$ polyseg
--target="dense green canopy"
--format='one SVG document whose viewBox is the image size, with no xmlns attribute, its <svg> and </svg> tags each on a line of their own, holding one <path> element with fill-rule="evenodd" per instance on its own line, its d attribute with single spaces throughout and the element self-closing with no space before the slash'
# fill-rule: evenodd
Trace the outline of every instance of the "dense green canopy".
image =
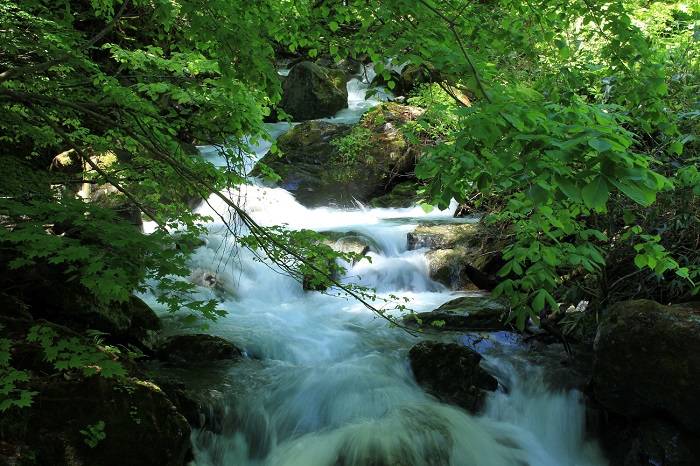
<svg viewBox="0 0 700 466">
<path fill-rule="evenodd" d="M 389 64 L 416 67 L 449 97 L 412 128 L 409 137 L 440 137 L 423 155 L 415 175 L 423 181 L 426 203 L 446 209 L 452 198 L 489 212 L 485 220 L 510 234 L 501 283 L 494 292 L 508 296 L 519 326 L 564 302 L 592 299 L 600 310 L 616 300 L 643 295 L 666 301 L 697 293 L 699 258 L 697 248 L 700 175 L 697 170 L 700 73 L 700 4 L 696 2 L 577 1 L 289 0 L 242 1 L 238 0 L 61 0 L 8 0 L 0 4 L 0 226 L 0 295 L 20 306 L 31 289 L 14 274 L 47 262 L 106 301 L 123 301 L 134 291 L 154 287 L 174 310 L 184 306 L 215 318 L 215 303 L 190 302 L 184 297 L 192 285 L 176 278 L 187 274 L 186 256 L 201 228 L 187 201 L 245 182 L 244 162 L 248 138 L 266 138 L 263 121 L 281 97 L 275 59 L 286 53 L 303 57 L 356 58 L 375 63 L 375 69 L 394 87 Z M 257 228 L 240 209 L 236 212 L 254 234 L 244 242 L 283 264 L 300 278 L 314 273 L 328 281 L 333 271 L 305 258 L 332 253 L 299 251 L 297 233 Z M 113 185 L 113 205 L 134 206 L 160 226 L 159 231 L 146 237 L 99 204 L 84 202 L 76 195 L 82 184 Z M 226 156 L 229 166 L 220 170 L 188 147 L 213 144 Z M 469 96 L 469 102 L 456 98 L 456 91 Z M 177 230 L 179 248 L 171 247 Z"/>
</svg>

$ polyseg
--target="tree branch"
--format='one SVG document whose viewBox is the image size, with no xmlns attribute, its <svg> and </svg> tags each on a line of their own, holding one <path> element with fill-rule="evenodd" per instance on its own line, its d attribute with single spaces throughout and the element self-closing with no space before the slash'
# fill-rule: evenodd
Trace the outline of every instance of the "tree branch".
<svg viewBox="0 0 700 466">
<path fill-rule="evenodd" d="M 0 83 L 21 75 L 46 70 L 63 62 L 70 58 L 75 54 L 68 54 L 58 58 L 42 63 L 34 65 L 9 69 L 0 74 Z M 124 12 L 130 0 L 124 0 L 120 8 L 111 21 L 98 33 L 91 39 L 77 49 L 75 53 L 83 52 L 105 36 L 116 24 Z"/>
<path fill-rule="evenodd" d="M 30 102 L 25 102 L 28 108 L 46 123 L 68 144 L 74 149 L 81 159 L 85 162 L 100 175 L 104 179 L 113 185 L 116 189 L 127 197 L 137 208 L 156 222 L 156 223 L 163 231 L 168 232 L 166 225 L 159 221 L 155 215 L 135 198 L 129 191 L 122 187 L 118 181 L 114 179 L 97 165 L 90 157 L 86 155 L 78 145 L 52 120 L 41 110 Z"/>
</svg>

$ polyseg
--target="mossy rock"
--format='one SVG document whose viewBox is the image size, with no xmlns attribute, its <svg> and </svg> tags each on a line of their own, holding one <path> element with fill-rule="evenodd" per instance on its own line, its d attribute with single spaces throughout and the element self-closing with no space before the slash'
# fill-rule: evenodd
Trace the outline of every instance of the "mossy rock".
<svg viewBox="0 0 700 466">
<path fill-rule="evenodd" d="M 260 162 L 274 171 L 281 178 L 276 184 L 293 193 L 298 202 L 308 207 L 327 206 L 355 207 L 357 202 L 368 203 L 371 199 L 384 194 L 396 184 L 394 177 L 398 179 L 407 175 L 414 168 L 417 158 L 395 126 L 379 127 L 371 130 L 357 125 L 336 124 L 317 120 L 311 120 L 296 126 L 278 138 L 277 146 L 282 155 L 267 153 Z M 263 172 L 258 166 L 251 174 L 258 177 Z M 342 141 L 351 153 L 341 152 L 340 147 Z M 355 146 L 352 139 L 359 141 Z"/>
<path fill-rule="evenodd" d="M 166 362 L 172 365 L 178 365 L 185 366 L 195 364 L 210 364 L 225 360 L 234 360 L 242 357 L 242 351 L 234 344 L 223 338 L 217 336 L 205 334 L 188 334 L 186 335 L 176 335 L 168 337 L 162 342 L 156 352 L 156 356 L 162 361 Z"/>
<path fill-rule="evenodd" d="M 342 70 L 332 70 L 320 67 L 311 62 L 303 61 L 294 66 L 282 84 L 283 90 L 282 99 L 279 105 L 284 111 L 292 116 L 294 121 L 304 121 L 319 118 L 329 117 L 338 111 L 348 106 L 348 94 L 346 85 L 348 80 L 347 74 Z"/>
<path fill-rule="evenodd" d="M 373 207 L 388 208 L 405 208 L 413 206 L 420 200 L 420 196 L 416 193 L 421 185 L 415 182 L 403 182 L 394 186 L 390 192 L 382 196 L 375 198 L 370 201 L 370 205 Z"/>
<path fill-rule="evenodd" d="M 476 235 L 482 230 L 477 224 L 471 223 L 439 223 L 431 222 L 421 224 L 412 232 L 408 234 L 408 245 L 409 249 L 418 249 L 422 248 L 437 249 L 451 249 L 460 246 L 464 247 L 469 245 L 474 244 Z"/>
<path fill-rule="evenodd" d="M 606 313 L 599 326 L 595 341 L 595 355 L 593 385 L 596 399 L 612 412 L 628 417 L 643 417 L 658 413 L 681 424 L 696 434 L 700 434 L 700 399 L 697 395 L 697 382 L 700 371 L 700 311 L 690 307 L 673 307 L 646 300 L 617 302 Z"/>
<path fill-rule="evenodd" d="M 429 312 L 424 312 L 413 315 L 408 315 L 403 318 L 409 324 L 429 328 L 455 331 L 503 330 L 510 308 L 503 302 L 486 297 L 472 296 L 466 296 L 452 300 Z"/>
<path fill-rule="evenodd" d="M 430 393 L 443 402 L 455 404 L 473 413 L 477 413 L 482 407 L 487 391 L 494 391 L 498 386 L 498 381 L 478 365 L 482 357 L 477 353 L 464 346 L 453 343 L 448 344 L 431 341 L 425 341 L 411 348 L 409 355 L 410 364 L 417 382 Z"/>
<path fill-rule="evenodd" d="M 0 464 L 70 466 L 114 466 L 128 464 L 149 464 L 167 466 L 183 466 L 190 457 L 190 427 L 159 387 L 144 379 L 143 373 L 133 363 L 119 355 L 102 350 L 108 357 L 117 358 L 127 372 L 126 376 L 104 377 L 100 375 L 86 376 L 81 369 L 59 370 L 46 360 L 44 349 L 38 342 L 28 342 L 25 336 L 34 322 L 3 319 L 4 336 L 11 338 L 12 365 L 19 370 L 27 371 L 30 379 L 20 387 L 35 393 L 31 406 L 20 408 L 11 408 L 0 417 L 0 428 L 3 432 L 3 441 L 0 446 Z M 64 327 L 43 323 L 65 339 L 81 337 Z"/>
</svg>

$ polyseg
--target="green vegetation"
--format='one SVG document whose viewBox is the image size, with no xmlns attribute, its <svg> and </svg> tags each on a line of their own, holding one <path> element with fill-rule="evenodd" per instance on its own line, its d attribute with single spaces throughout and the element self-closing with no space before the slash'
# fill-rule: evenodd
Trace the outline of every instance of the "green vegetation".
<svg viewBox="0 0 700 466">
<path fill-rule="evenodd" d="M 105 427 L 105 423 L 102 419 L 93 425 L 88 425 L 85 430 L 80 430 L 80 433 L 84 435 L 84 441 L 89 447 L 94 448 L 98 446 L 99 442 L 106 438 L 106 434 L 104 431 Z"/>
<path fill-rule="evenodd" d="M 0 161 L 0 298 L 15 315 L 33 309 L 33 289 L 42 277 L 57 277 L 107 303 L 125 303 L 133 292 L 154 292 L 171 311 L 185 310 L 212 321 L 222 314 L 215 302 L 194 299 L 186 263 L 206 219 L 193 213 L 188 202 L 245 182 L 246 137 L 265 138 L 263 121 L 281 97 L 274 54 L 294 52 L 308 57 L 369 58 L 386 81 L 393 79 L 385 60 L 421 68 L 435 79 L 412 90 L 407 102 L 427 107 L 426 114 L 407 130 L 434 142 L 424 153 L 415 175 L 426 183 L 425 202 L 446 209 L 453 198 L 462 203 L 476 199 L 487 223 L 511 234 L 496 294 L 508 297 L 517 326 L 559 309 L 559 302 L 575 303 L 586 298 L 596 313 L 621 299 L 649 297 L 665 302 L 693 297 L 700 289 L 700 173 L 697 168 L 700 131 L 700 4 L 696 1 L 496 1 L 370 0 L 363 2 L 315 1 L 161 0 L 7 1 L 0 4 Z M 335 284 L 338 256 L 310 233 L 258 227 L 241 208 L 220 194 L 251 233 L 239 241 L 317 290 Z M 56 338 L 48 327 L 35 327 L 29 339 L 38 342 L 57 369 L 100 367 L 102 375 L 120 373 L 105 354 L 78 340 Z M 0 338 L 0 411 L 31 403 L 27 372 L 12 367 L 11 339 Z M 364 162 L 369 146 L 363 129 L 335 142 L 346 164 Z M 203 144 L 216 145 L 229 166 L 218 169 L 190 148 Z M 157 223 L 154 234 L 142 235 L 124 211 Z M 348 289 L 356 298 L 372 300 L 370 290 Z M 110 191 L 104 203 L 85 201 L 100 191 Z M 456 90 L 468 92 L 468 102 Z"/>
<path fill-rule="evenodd" d="M 475 97 L 468 104 L 453 98 L 453 106 L 435 106 L 432 121 L 443 122 L 439 142 L 425 152 L 415 174 L 429 183 L 424 193 L 427 201 L 446 209 L 452 198 L 464 203 L 476 198 L 479 207 L 488 213 L 485 221 L 512 235 L 496 295 L 506 295 L 514 309 L 513 317 L 521 328 L 528 319 L 559 310 L 559 302 L 575 303 L 586 298 L 596 313 L 616 300 L 648 296 L 665 302 L 696 295 L 699 259 L 693 238 L 697 229 L 697 146 L 700 70 L 697 49 L 700 8 L 697 2 L 524 2 L 514 1 L 441 3 L 428 0 L 405 0 L 389 2 L 374 1 L 319 9 L 318 17 L 327 19 L 330 30 L 347 33 L 334 38 L 330 50 L 340 56 L 365 54 L 379 64 L 376 69 L 388 81 L 392 73 L 381 64 L 386 57 L 420 67 L 445 89 L 469 89 Z M 425 118 L 423 128 L 432 129 Z"/>
<path fill-rule="evenodd" d="M 351 182 L 358 183 L 362 183 L 364 179 L 361 172 L 356 168 L 367 166 L 372 164 L 374 160 L 371 151 L 376 146 L 371 130 L 361 126 L 355 126 L 346 136 L 332 140 L 330 144 L 338 149 L 331 157 L 331 162 L 336 168 L 332 176 L 334 180 L 345 183 Z"/>
</svg>

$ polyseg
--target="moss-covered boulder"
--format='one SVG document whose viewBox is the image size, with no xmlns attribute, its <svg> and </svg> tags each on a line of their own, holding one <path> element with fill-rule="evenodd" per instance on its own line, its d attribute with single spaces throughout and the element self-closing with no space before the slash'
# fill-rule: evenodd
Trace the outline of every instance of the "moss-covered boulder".
<svg viewBox="0 0 700 466">
<path fill-rule="evenodd" d="M 374 251 L 378 251 L 379 247 L 373 239 L 361 233 L 354 231 L 349 231 L 347 232 L 323 232 L 322 234 L 328 238 L 324 243 L 329 246 L 334 250 L 338 252 L 349 253 L 353 253 L 361 255 L 365 255 L 372 250 Z"/>
<path fill-rule="evenodd" d="M 491 290 L 503 279 L 496 274 L 503 266 L 502 251 L 506 242 L 490 232 L 480 224 L 471 222 L 429 222 L 420 225 L 412 232 L 408 234 L 407 240 L 409 249 L 427 248 L 432 250 L 426 254 L 429 264 L 431 278 L 455 290 Z"/>
<path fill-rule="evenodd" d="M 502 330 L 509 313 L 509 307 L 503 302 L 483 296 L 464 296 L 445 303 L 433 311 L 420 313 L 413 315 L 407 315 L 404 319 L 407 323 L 424 327 L 440 328 L 444 330 L 474 331 L 491 330 Z"/>
<path fill-rule="evenodd" d="M 333 70 L 320 67 L 311 62 L 304 61 L 295 65 L 291 70 L 282 85 L 283 89 L 282 99 L 279 105 L 284 111 L 292 116 L 294 121 L 302 121 L 319 118 L 329 117 L 338 111 L 348 106 L 347 75 L 343 70 Z"/>
<path fill-rule="evenodd" d="M 261 160 L 261 164 L 270 168 L 281 177 L 277 184 L 294 193 L 296 200 L 306 206 L 312 207 L 330 205 L 347 207 L 356 205 L 357 201 L 367 204 L 372 199 L 387 193 L 400 181 L 404 180 L 413 171 L 421 148 L 412 145 L 404 138 L 399 129 L 402 123 L 420 113 L 420 109 L 389 104 L 370 110 L 358 125 L 335 124 L 316 120 L 304 122 L 278 138 L 277 145 L 283 155 L 268 153 Z M 259 165 L 251 174 L 257 176 L 263 173 Z"/>
<path fill-rule="evenodd" d="M 369 204 L 373 207 L 388 208 L 406 208 L 416 205 L 420 200 L 420 196 L 416 193 L 420 187 L 419 183 L 412 181 L 406 181 L 398 184 L 391 189 L 391 191 L 386 194 L 371 200 Z"/>
<path fill-rule="evenodd" d="M 224 360 L 234 360 L 240 358 L 243 353 L 236 345 L 225 339 L 217 336 L 205 334 L 187 334 L 183 335 L 176 335 L 165 338 L 157 350 L 156 355 L 159 359 L 170 364 L 175 365 L 209 364 L 218 362 Z"/>
<path fill-rule="evenodd" d="M 42 323 L 41 328 L 52 333 L 41 332 L 39 341 L 29 341 L 28 336 L 35 323 L 19 319 L 0 318 L 4 337 L 9 341 L 10 367 L 27 375 L 25 381 L 16 380 L 15 389 L 34 393 L 30 406 L 9 408 L 0 415 L 0 429 L 3 438 L 0 444 L 0 464 L 18 465 L 87 466 L 113 466 L 131 464 L 184 466 L 190 457 L 190 427 L 159 387 L 145 379 L 145 375 L 123 353 L 107 350 L 65 327 Z M 117 371 L 114 361 L 121 363 L 121 370 Z M 54 362 L 48 361 L 49 348 Z M 13 398 L 20 393 L 10 393 Z"/>
<path fill-rule="evenodd" d="M 600 428 L 600 443 L 611 465 L 628 466 L 645 466 L 652 465 L 675 466 L 692 466 L 700 464 L 700 437 L 676 426 L 667 421 L 653 418 L 630 422 L 609 415 L 601 418 L 606 421 Z"/>
<path fill-rule="evenodd" d="M 418 249 L 422 248 L 435 249 L 450 249 L 459 246 L 465 246 L 473 243 L 472 239 L 480 231 L 480 227 L 476 224 L 472 223 L 441 223 L 429 222 L 421 224 L 412 232 L 407 235 L 409 250 Z"/>
<path fill-rule="evenodd" d="M 455 404 L 473 413 L 478 412 L 482 407 L 487 391 L 494 391 L 498 385 L 498 381 L 479 366 L 481 356 L 467 347 L 453 343 L 448 344 L 431 341 L 425 341 L 411 348 L 409 355 L 410 364 L 417 382 L 431 394 L 443 402 Z"/>
<path fill-rule="evenodd" d="M 698 394 L 698 375 L 700 371 L 700 311 L 694 308 L 665 306 L 649 300 L 617 302 L 610 308 L 600 323 L 595 342 L 595 355 L 593 385 L 596 399 L 612 412 L 630 418 L 641 418 L 653 415 L 659 415 L 674 420 L 697 434 L 700 433 L 700 398 Z"/>
</svg>

